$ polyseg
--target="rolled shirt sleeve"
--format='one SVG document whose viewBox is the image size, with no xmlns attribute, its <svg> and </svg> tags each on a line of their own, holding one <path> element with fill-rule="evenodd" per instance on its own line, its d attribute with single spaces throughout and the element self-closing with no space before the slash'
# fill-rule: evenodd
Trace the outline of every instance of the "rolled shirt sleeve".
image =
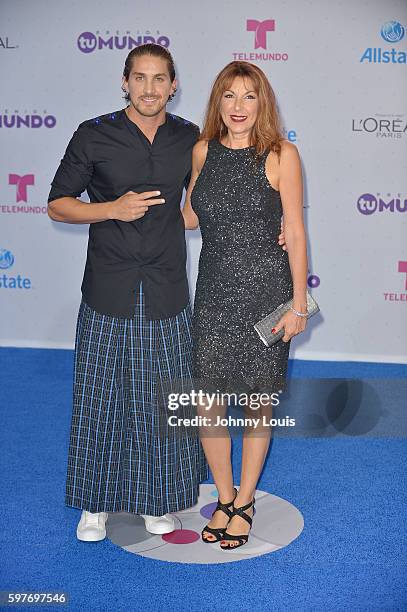
<svg viewBox="0 0 407 612">
<path fill-rule="evenodd" d="M 80 124 L 74 133 L 69 143 L 51 184 L 52 186 L 48 198 L 48 202 L 63 197 L 79 197 L 87 188 L 92 177 L 93 171 L 93 165 L 91 155 L 91 145 L 89 129 L 84 124 Z"/>
</svg>

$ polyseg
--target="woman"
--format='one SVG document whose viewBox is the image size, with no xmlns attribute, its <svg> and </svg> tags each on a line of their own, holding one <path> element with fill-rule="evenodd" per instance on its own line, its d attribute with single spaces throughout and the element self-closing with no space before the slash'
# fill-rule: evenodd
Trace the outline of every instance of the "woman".
<svg viewBox="0 0 407 612">
<path fill-rule="evenodd" d="M 183 212 L 186 229 L 193 229 L 200 225 L 202 241 L 194 309 L 193 329 L 195 385 L 202 388 L 232 392 L 276 392 L 284 389 L 289 351 L 290 339 L 304 330 L 306 325 L 306 288 L 307 266 L 306 241 L 303 219 L 301 164 L 296 147 L 282 137 L 274 93 L 264 73 L 252 63 L 235 61 L 227 65 L 216 78 L 209 100 L 203 131 L 193 150 L 192 174 Z M 236 548 L 247 542 L 254 509 L 254 494 L 270 441 L 270 426 L 258 432 L 249 427 L 244 434 L 241 479 L 239 491 L 234 488 L 230 453 L 231 443 L 228 430 L 201 430 L 202 444 L 219 493 L 218 505 L 202 535 L 204 542 L 219 542 L 222 549 Z M 252 325 L 293 296 L 293 308 L 281 318 L 273 333 L 284 327 L 284 337 L 270 347 L 263 346 Z M 225 414 L 226 405 L 217 405 L 211 412 L 201 407 L 202 414 L 212 416 Z M 278 246 L 280 222 L 283 213 L 286 251 Z M 269 416 L 271 405 L 263 409 Z"/>
</svg>

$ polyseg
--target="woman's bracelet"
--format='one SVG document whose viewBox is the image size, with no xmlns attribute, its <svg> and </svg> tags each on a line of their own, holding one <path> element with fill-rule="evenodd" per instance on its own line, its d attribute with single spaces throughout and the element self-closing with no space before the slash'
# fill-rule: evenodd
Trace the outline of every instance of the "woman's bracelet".
<svg viewBox="0 0 407 612">
<path fill-rule="evenodd" d="M 302 313 L 296 310 L 292 307 L 290 307 L 291 311 L 293 311 L 297 316 L 302 317 L 307 317 L 308 313 Z"/>
</svg>

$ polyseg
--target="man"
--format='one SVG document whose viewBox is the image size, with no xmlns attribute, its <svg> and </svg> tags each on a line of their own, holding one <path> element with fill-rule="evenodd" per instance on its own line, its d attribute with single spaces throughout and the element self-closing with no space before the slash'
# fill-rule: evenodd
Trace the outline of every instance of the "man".
<svg viewBox="0 0 407 612">
<path fill-rule="evenodd" d="M 107 513 L 124 511 L 143 515 L 148 532 L 167 533 L 174 530 L 174 521 L 169 514 L 192 506 L 197 502 L 199 482 L 208 477 L 207 466 L 195 427 L 173 432 L 163 424 L 165 401 L 163 390 L 190 378 L 191 344 L 189 329 L 191 315 L 187 281 L 184 225 L 180 209 L 183 188 L 188 184 L 191 166 L 191 150 L 199 135 L 199 127 L 166 112 L 166 104 L 176 91 L 174 63 L 169 52 L 159 45 L 146 44 L 133 49 L 126 58 L 122 86 L 129 103 L 127 108 L 80 124 L 69 144 L 53 181 L 49 197 L 49 216 L 55 221 L 90 224 L 88 246 L 75 344 L 74 393 L 66 488 L 66 504 L 83 510 L 76 536 L 83 541 L 103 540 Z M 90 204 L 77 199 L 87 189 Z"/>
</svg>

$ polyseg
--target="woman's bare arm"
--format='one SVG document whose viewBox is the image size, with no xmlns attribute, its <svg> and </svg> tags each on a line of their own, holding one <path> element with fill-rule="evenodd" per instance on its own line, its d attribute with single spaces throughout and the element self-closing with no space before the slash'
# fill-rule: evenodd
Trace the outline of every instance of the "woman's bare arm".
<svg viewBox="0 0 407 612">
<path fill-rule="evenodd" d="M 193 210 L 191 203 L 191 194 L 197 179 L 205 162 L 208 148 L 207 142 L 202 140 L 197 142 L 193 148 L 192 153 L 192 169 L 190 182 L 186 194 L 184 206 L 182 210 L 182 214 L 184 219 L 185 229 L 196 229 L 199 225 L 199 221 L 197 216 Z"/>
<path fill-rule="evenodd" d="M 293 281 L 293 296 L 294 300 L 293 308 L 301 312 L 306 312 L 307 270 L 308 272 L 306 239 L 303 215 L 303 184 L 300 157 L 296 145 L 287 141 L 283 141 L 280 162 L 279 188 L 283 209 L 285 238 Z"/>
</svg>

